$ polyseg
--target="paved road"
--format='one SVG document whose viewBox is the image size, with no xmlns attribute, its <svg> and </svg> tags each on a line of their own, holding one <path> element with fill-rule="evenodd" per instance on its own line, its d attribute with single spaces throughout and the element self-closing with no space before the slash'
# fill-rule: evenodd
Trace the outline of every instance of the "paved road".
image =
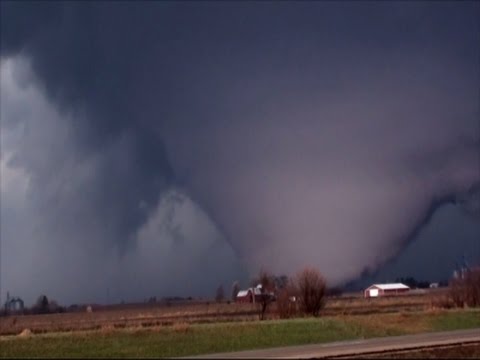
<svg viewBox="0 0 480 360">
<path fill-rule="evenodd" d="M 448 345 L 471 342 L 480 342 L 480 328 L 475 329 L 445 332 L 427 333 L 415 335 L 376 338 L 365 340 L 346 341 L 330 343 L 299 346 L 243 351 L 239 352 L 211 354 L 194 357 L 198 359 L 205 358 L 320 358 L 351 355 L 356 355 L 388 351 L 411 349 L 422 347 Z"/>
</svg>

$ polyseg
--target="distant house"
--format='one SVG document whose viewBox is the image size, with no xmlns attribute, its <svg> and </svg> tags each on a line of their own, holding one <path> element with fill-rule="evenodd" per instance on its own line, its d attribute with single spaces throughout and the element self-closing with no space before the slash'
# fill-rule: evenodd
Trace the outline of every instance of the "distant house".
<svg viewBox="0 0 480 360">
<path fill-rule="evenodd" d="M 366 289 L 365 288 L 364 295 L 365 298 L 369 298 L 383 296 L 392 296 L 402 294 L 404 294 L 411 289 L 406 285 L 401 283 L 392 283 L 390 284 L 376 284 L 372 285 Z"/>
<path fill-rule="evenodd" d="M 263 295 L 264 296 L 271 296 L 273 299 L 275 294 L 271 293 L 262 294 L 262 289 L 261 291 L 262 286 L 260 284 L 256 287 L 253 287 L 246 290 L 243 290 L 239 291 L 236 297 L 236 302 L 243 303 L 255 303 L 261 300 Z"/>
</svg>

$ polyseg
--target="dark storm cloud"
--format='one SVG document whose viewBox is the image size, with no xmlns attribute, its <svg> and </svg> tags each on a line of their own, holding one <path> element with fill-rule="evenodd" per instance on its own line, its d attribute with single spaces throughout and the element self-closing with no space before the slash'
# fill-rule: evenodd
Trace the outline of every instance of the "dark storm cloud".
<svg viewBox="0 0 480 360">
<path fill-rule="evenodd" d="M 80 158 L 99 152 L 107 153 L 105 164 L 98 169 L 97 181 L 91 188 L 79 195 L 80 200 L 66 199 L 65 211 L 74 210 L 69 205 L 89 202 L 84 211 L 94 206 L 97 215 L 107 222 L 105 238 L 120 242 L 144 221 L 144 213 L 138 206 L 140 200 L 151 207 L 156 203 L 160 189 L 169 184 L 172 175 L 161 141 L 148 129 L 142 126 L 142 116 L 131 108 L 129 97 L 143 90 L 133 87 L 129 76 L 133 76 L 134 57 L 128 58 L 128 51 L 135 51 L 129 47 L 126 16 L 128 9 L 111 18 L 100 6 L 97 11 L 91 4 L 29 3 L 18 4 L 7 2 L 2 5 L 2 53 L 19 52 L 31 58 L 33 69 L 52 100 L 67 113 L 82 113 L 82 116 L 70 116 L 72 130 L 75 134 L 73 140 L 77 149 L 76 156 Z M 56 150 L 57 161 L 34 171 L 38 184 L 51 183 L 51 177 L 57 177 L 55 167 L 64 160 L 61 148 Z M 26 143 L 13 160 L 17 165 L 32 169 L 38 164 L 31 156 L 33 149 Z M 124 153 L 114 152 L 108 155 L 108 151 L 120 137 Z M 69 219 L 76 222 L 79 218 L 61 211 Z M 127 95 L 125 89 L 132 90 Z M 118 36 L 119 41 L 113 41 Z"/>
<path fill-rule="evenodd" d="M 59 113 L 55 106 L 47 101 L 35 82 L 27 61 L 23 58 L 7 59 L 1 64 L 0 89 L 2 104 L 0 115 L 2 120 L 1 145 L 1 223 L 2 289 L 21 296 L 28 302 L 34 301 L 41 291 L 63 302 L 106 301 L 103 295 L 108 288 L 110 301 L 131 300 L 136 301 L 153 295 L 162 296 L 175 294 L 180 296 L 207 295 L 221 283 L 228 283 L 233 278 L 243 278 L 241 269 L 231 249 L 201 210 L 179 188 L 149 179 L 132 183 L 144 163 L 134 137 L 128 131 L 107 144 L 98 152 L 82 151 L 71 125 L 72 115 L 81 120 L 82 113 Z M 144 198 L 144 186 L 156 185 L 153 199 Z M 207 254 L 213 261 L 207 266 L 201 263 Z M 141 148 L 148 149 L 145 142 Z"/>
<path fill-rule="evenodd" d="M 73 232 L 87 232 L 94 243 L 117 244 L 122 251 L 135 243 L 139 229 L 151 220 L 163 192 L 178 185 L 209 214 L 240 257 L 256 267 L 267 264 L 275 271 L 290 272 L 307 263 L 320 266 L 333 282 L 352 278 L 365 266 L 376 268 L 386 257 L 395 255 L 423 226 L 438 206 L 479 182 L 478 69 L 480 31 L 478 3 L 430 2 L 303 2 L 299 3 L 237 2 L 20 2 L 1 2 L 1 57 L 22 56 L 30 61 L 36 84 L 61 112 L 68 134 L 68 146 L 56 138 L 56 123 L 42 139 L 31 135 L 13 150 L 11 166 L 24 169 L 31 177 L 31 191 L 47 219 L 46 233 L 57 227 L 64 238 Z M 85 181 L 84 169 L 76 165 L 91 162 Z M 72 190 L 66 193 L 59 191 L 66 182 Z M 55 144 L 42 151 L 44 144 Z M 65 182 L 57 181 L 62 172 Z"/>
</svg>

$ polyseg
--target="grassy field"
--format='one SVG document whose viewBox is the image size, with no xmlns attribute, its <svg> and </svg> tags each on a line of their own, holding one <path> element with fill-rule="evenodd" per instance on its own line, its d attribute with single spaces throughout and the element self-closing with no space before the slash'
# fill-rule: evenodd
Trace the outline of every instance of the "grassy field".
<svg viewBox="0 0 480 360">
<path fill-rule="evenodd" d="M 428 331 L 437 331 L 480 327 L 480 310 L 449 311 L 445 310 L 415 313 L 396 313 L 361 315 L 345 315 L 289 320 L 278 320 L 259 322 L 237 322 L 210 324 L 196 324 L 178 323 L 171 326 L 161 326 L 145 329 L 140 327 L 120 330 L 108 326 L 96 331 L 33 335 L 24 337 L 18 336 L 3 336 L 0 341 L 0 358 L 21 357 L 168 357 L 281 346 L 306 344 L 416 333 Z"/>
<path fill-rule="evenodd" d="M 93 306 L 93 313 L 82 311 L 57 314 L 31 315 L 11 316 L 0 319 L 0 335 L 12 335 L 17 334 L 27 328 L 36 333 L 69 331 L 78 330 L 96 330 L 109 326 L 117 328 L 166 326 L 181 322 L 192 324 L 254 320 L 258 320 L 258 308 L 252 304 L 197 302 L 186 301 L 178 303 L 129 304 L 108 306 Z M 425 311 L 432 309 L 431 294 L 371 299 L 364 299 L 360 293 L 353 296 L 346 296 L 328 299 L 326 306 L 322 311 L 322 316 L 355 315 Z M 267 314 L 268 319 L 278 319 L 275 303 L 271 305 Z"/>
</svg>

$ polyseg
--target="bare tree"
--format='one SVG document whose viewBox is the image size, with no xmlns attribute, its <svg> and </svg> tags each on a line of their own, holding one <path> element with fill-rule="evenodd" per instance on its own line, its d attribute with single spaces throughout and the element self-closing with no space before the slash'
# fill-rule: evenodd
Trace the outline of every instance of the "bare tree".
<svg viewBox="0 0 480 360">
<path fill-rule="evenodd" d="M 466 280 L 466 287 L 467 297 L 466 301 L 468 306 L 472 307 L 476 307 L 480 306 L 480 266 L 470 270 L 467 275 Z"/>
<path fill-rule="evenodd" d="M 314 316 L 318 316 L 325 303 L 326 281 L 319 271 L 313 268 L 307 267 L 304 270 L 297 274 L 297 284 L 301 309 L 307 314 L 311 314 Z"/>
<path fill-rule="evenodd" d="M 260 293 L 258 294 L 251 294 L 255 297 L 255 302 L 259 304 L 260 310 L 260 320 L 264 320 L 266 311 L 268 307 L 275 299 L 273 294 L 274 288 L 274 277 L 268 272 L 262 269 L 259 273 L 258 277 L 251 282 L 253 286 L 255 291 L 255 284 L 257 284 L 256 288 L 257 288 Z"/>
<path fill-rule="evenodd" d="M 216 296 L 215 298 L 217 302 L 221 302 L 223 301 L 225 297 L 223 285 L 221 285 L 217 288 L 216 292 Z"/>
<path fill-rule="evenodd" d="M 465 302 L 464 285 L 464 283 L 462 279 L 457 279 L 455 278 L 450 280 L 449 285 L 449 289 L 448 294 L 450 299 L 456 307 L 463 307 Z"/>
<path fill-rule="evenodd" d="M 298 291 L 294 283 L 291 279 L 285 279 L 281 288 L 277 288 L 276 295 L 276 306 L 279 317 L 283 319 L 292 317 L 296 315 L 298 311 L 298 306 L 297 308 L 298 300 Z"/>
<path fill-rule="evenodd" d="M 239 281 L 235 281 L 232 285 L 232 301 L 235 301 L 238 293 L 240 290 L 240 286 L 238 282 Z"/>
<path fill-rule="evenodd" d="M 286 288 L 289 283 L 291 283 L 290 279 L 285 275 L 281 275 L 279 276 L 275 276 L 274 279 L 275 283 L 275 287 L 278 289 L 281 289 Z"/>
<path fill-rule="evenodd" d="M 449 296 L 453 303 L 458 307 L 475 307 L 480 306 L 480 267 L 477 267 L 466 271 L 461 277 L 457 278 L 451 280 L 449 286 Z"/>
<path fill-rule="evenodd" d="M 41 313 L 39 314 L 48 313 L 49 311 L 49 301 L 46 295 L 42 295 L 38 297 L 37 301 L 33 307 L 33 309 L 32 309 L 34 313 Z"/>
</svg>

